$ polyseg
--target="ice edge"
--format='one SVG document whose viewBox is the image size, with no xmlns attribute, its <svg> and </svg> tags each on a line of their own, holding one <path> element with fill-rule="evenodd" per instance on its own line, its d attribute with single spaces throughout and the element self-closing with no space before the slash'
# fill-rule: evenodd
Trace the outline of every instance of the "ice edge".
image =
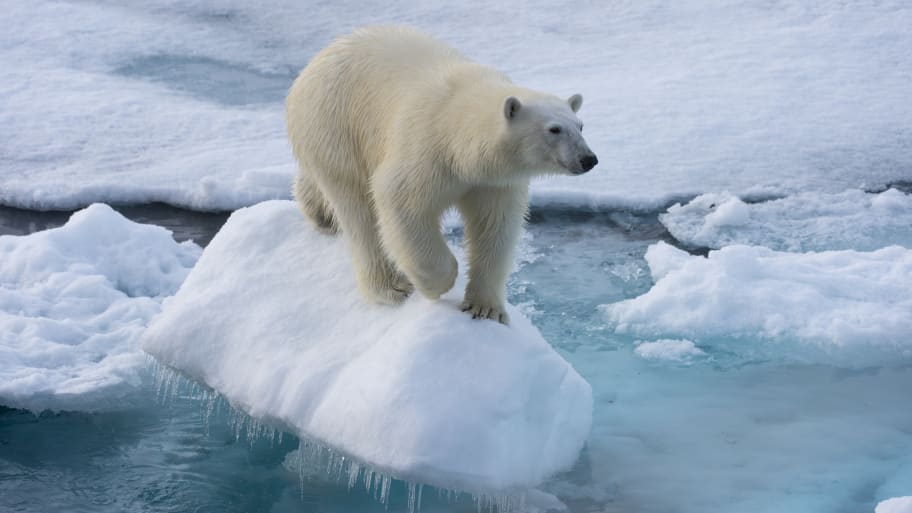
<svg viewBox="0 0 912 513">
<path fill-rule="evenodd" d="M 281 443 L 286 431 L 301 440 L 295 457 L 302 491 L 305 483 L 307 466 L 303 462 L 318 461 L 323 467 L 328 478 L 338 484 L 346 484 L 349 492 L 360 484 L 368 494 L 389 509 L 390 491 L 393 481 L 401 481 L 408 491 L 407 504 L 407 513 L 420 513 L 423 492 L 426 487 L 435 488 L 441 498 L 445 497 L 448 503 L 454 503 L 465 497 L 470 497 L 478 512 L 499 513 L 521 512 L 525 509 L 528 490 L 518 490 L 514 493 L 494 494 L 442 487 L 401 478 L 391 473 L 364 463 L 315 439 L 275 426 L 268 422 L 251 416 L 212 388 L 187 377 L 179 371 L 147 355 L 148 362 L 153 381 L 152 387 L 157 400 L 164 404 L 180 399 L 199 400 L 202 408 L 201 412 L 204 431 L 208 436 L 211 416 L 224 409 L 228 411 L 229 424 L 237 441 L 243 436 L 251 446 L 258 440 Z"/>
</svg>

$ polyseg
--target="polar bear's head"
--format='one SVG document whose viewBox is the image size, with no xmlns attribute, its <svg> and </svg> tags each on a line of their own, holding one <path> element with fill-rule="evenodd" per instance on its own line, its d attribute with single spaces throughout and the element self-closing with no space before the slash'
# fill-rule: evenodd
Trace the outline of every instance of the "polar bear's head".
<svg viewBox="0 0 912 513">
<path fill-rule="evenodd" d="M 520 164 L 529 171 L 538 174 L 564 174 L 577 175 L 585 173 L 592 169 L 598 162 L 596 155 L 591 151 L 582 135 L 583 124 L 576 115 L 582 104 L 582 95 L 576 94 L 565 100 L 548 95 L 534 95 L 522 101 L 513 95 L 504 100 L 503 111 L 508 127 L 508 137 L 514 141 Z"/>
</svg>

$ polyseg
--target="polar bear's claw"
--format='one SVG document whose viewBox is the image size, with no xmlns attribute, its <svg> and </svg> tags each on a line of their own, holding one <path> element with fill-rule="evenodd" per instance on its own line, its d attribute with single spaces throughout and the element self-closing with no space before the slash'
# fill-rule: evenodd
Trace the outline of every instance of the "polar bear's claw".
<svg viewBox="0 0 912 513">
<path fill-rule="evenodd" d="M 392 282 L 392 288 L 403 293 L 407 296 L 411 295 L 414 290 L 414 286 L 408 279 L 404 274 L 397 273 L 395 277 Z"/>
<path fill-rule="evenodd" d="M 408 279 L 399 272 L 394 275 L 385 277 L 383 280 L 379 280 L 370 286 L 368 294 L 375 302 L 383 304 L 396 305 L 405 301 L 414 291 L 414 287 Z"/>
<path fill-rule="evenodd" d="M 406 289 L 399 289 L 391 287 L 390 288 L 380 289 L 375 289 L 371 291 L 372 298 L 376 303 L 391 305 L 398 305 L 405 301 L 410 295 L 411 291 Z"/>
<path fill-rule="evenodd" d="M 466 300 L 461 304 L 461 310 L 470 314 L 473 319 L 487 319 L 494 320 L 505 325 L 509 325 L 509 317 L 502 306 L 486 305 Z"/>
</svg>

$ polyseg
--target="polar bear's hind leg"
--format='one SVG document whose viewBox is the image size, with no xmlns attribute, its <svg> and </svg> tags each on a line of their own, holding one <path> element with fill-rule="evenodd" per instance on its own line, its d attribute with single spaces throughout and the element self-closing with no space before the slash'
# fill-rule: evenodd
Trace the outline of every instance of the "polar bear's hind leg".
<svg viewBox="0 0 912 513">
<path fill-rule="evenodd" d="M 293 190 L 293 195 L 302 211 L 317 229 L 328 234 L 334 234 L 338 232 L 339 228 L 334 217 L 333 212 L 313 177 L 305 169 L 300 169 L 294 181 Z"/>
<path fill-rule="evenodd" d="M 386 304 L 398 304 L 405 300 L 413 290 L 413 286 L 389 259 L 382 247 L 377 229 L 377 220 L 366 188 L 367 184 L 356 179 L 348 180 L 338 178 L 357 174 L 334 173 L 334 179 L 322 181 L 326 182 L 321 189 L 337 224 L 341 230 L 351 251 L 358 285 L 363 294 L 374 302 Z"/>
</svg>

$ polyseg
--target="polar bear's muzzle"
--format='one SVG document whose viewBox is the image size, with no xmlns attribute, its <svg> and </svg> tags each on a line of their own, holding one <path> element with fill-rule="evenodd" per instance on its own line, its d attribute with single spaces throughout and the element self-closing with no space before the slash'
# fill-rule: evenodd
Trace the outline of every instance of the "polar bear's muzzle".
<svg viewBox="0 0 912 513">
<path fill-rule="evenodd" d="M 571 175 L 578 175 L 585 174 L 596 166 L 598 162 L 596 155 L 590 152 L 585 154 L 579 158 L 578 162 L 574 162 L 573 165 L 565 166 Z"/>
<path fill-rule="evenodd" d="M 598 161 L 597 156 L 591 153 L 580 158 L 580 163 L 582 171 L 578 174 L 581 174 L 589 171 L 597 165 Z"/>
</svg>

